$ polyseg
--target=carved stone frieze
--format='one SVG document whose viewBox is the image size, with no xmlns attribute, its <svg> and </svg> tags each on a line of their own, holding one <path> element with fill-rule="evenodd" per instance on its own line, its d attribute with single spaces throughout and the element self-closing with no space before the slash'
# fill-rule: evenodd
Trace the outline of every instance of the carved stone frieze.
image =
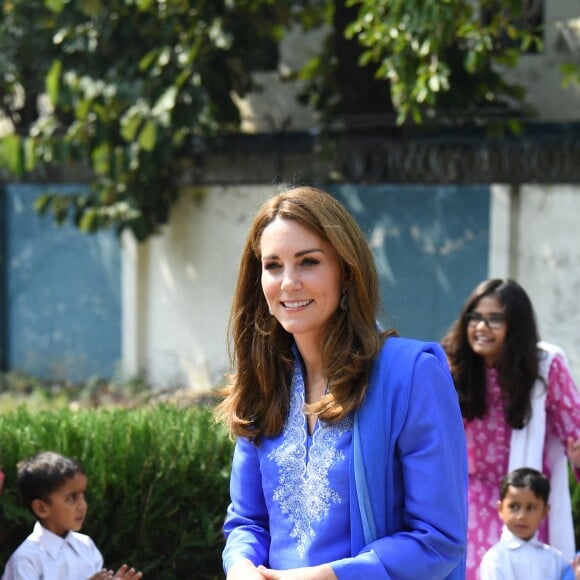
<svg viewBox="0 0 580 580">
<path fill-rule="evenodd" d="M 217 147 L 208 147 L 186 170 L 185 180 L 201 183 L 259 183 L 281 181 L 297 181 L 376 183 L 580 183 L 580 125 L 567 125 L 535 128 L 522 134 L 493 138 L 474 132 L 470 134 L 445 130 L 440 133 L 431 132 L 427 135 L 405 135 L 401 136 L 354 133 L 282 135 L 240 136 L 222 143 Z"/>
</svg>

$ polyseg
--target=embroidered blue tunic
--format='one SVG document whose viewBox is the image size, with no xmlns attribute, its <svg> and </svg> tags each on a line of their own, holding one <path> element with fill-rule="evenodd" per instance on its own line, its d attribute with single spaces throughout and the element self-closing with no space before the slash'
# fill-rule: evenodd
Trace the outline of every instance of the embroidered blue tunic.
<svg viewBox="0 0 580 580">
<path fill-rule="evenodd" d="M 410 363 L 413 367 L 408 388 L 400 388 L 396 380 L 388 382 L 398 388 L 386 388 L 384 376 L 374 368 L 366 402 L 361 409 L 361 439 L 364 447 L 390 457 L 365 458 L 373 476 L 369 481 L 373 501 L 379 508 L 377 526 L 382 536 L 365 547 L 360 536 L 357 499 L 353 484 L 351 456 L 353 417 L 349 416 L 333 426 L 319 420 L 310 438 L 303 410 L 305 393 L 303 372 L 298 358 L 294 364 L 289 415 L 282 432 L 278 437 L 263 438 L 258 447 L 243 438 L 238 439 L 234 453 L 230 487 L 231 501 L 223 528 L 227 539 L 223 555 L 225 571 L 243 557 L 275 569 L 287 569 L 329 563 L 339 579 L 362 578 L 461 578 L 466 536 L 466 465 L 463 427 L 453 386 L 441 352 L 434 354 L 416 351 Z M 408 344 L 415 351 L 425 343 L 396 339 L 399 344 Z M 370 438 L 381 439 L 386 429 L 389 433 L 377 448 L 370 443 Z M 388 410 L 401 418 L 386 426 Z M 374 461 L 379 472 L 388 470 L 392 473 L 376 477 L 371 467 Z"/>
</svg>

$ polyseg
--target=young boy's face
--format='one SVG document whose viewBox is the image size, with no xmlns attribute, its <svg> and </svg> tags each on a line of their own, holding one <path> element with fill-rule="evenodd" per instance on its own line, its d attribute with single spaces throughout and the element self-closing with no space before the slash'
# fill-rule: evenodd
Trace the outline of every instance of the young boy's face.
<svg viewBox="0 0 580 580">
<path fill-rule="evenodd" d="M 33 510 L 45 528 L 64 538 L 69 531 L 79 531 L 82 527 L 87 511 L 87 504 L 85 498 L 85 494 L 87 486 L 87 477 L 81 473 L 77 473 L 72 478 L 67 480 L 60 488 L 50 494 L 48 502 L 38 499 L 33 502 Z"/>
<path fill-rule="evenodd" d="M 535 533 L 543 519 L 548 515 L 549 508 L 541 497 L 538 497 L 531 489 L 509 486 L 506 494 L 503 500 L 499 501 L 497 505 L 500 518 L 511 532 L 520 539 L 527 541 L 531 539 Z"/>
</svg>

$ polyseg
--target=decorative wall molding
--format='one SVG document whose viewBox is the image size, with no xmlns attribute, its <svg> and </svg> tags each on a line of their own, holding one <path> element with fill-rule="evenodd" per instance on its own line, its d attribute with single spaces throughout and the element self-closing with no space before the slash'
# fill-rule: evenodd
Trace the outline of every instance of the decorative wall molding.
<svg viewBox="0 0 580 580">
<path fill-rule="evenodd" d="M 527 125 L 520 134 L 493 138 L 487 135 L 483 127 L 467 128 L 431 123 L 421 127 L 403 128 L 366 121 L 364 126 L 345 128 L 326 133 L 319 132 L 256 134 L 236 134 L 224 136 L 210 143 L 197 143 L 189 158 L 183 162 L 181 180 L 185 184 L 204 185 L 265 184 L 282 182 L 351 183 L 483 184 L 496 183 L 521 184 L 580 183 L 580 123 L 540 123 Z M 57 168 L 45 167 L 19 181 L 34 183 L 87 183 L 91 176 L 84 167 Z M 0 176 L 0 181 L 16 182 L 7 176 Z"/>
<path fill-rule="evenodd" d="M 185 169 L 185 181 L 204 184 L 265 183 L 279 180 L 300 181 L 372 183 L 433 183 L 442 184 L 491 183 L 580 183 L 580 125 L 537 125 L 519 134 L 492 139 L 482 132 L 446 129 L 420 134 L 382 134 L 360 131 L 320 135 L 312 134 L 289 134 L 237 136 L 210 147 L 197 155 L 195 163 Z"/>
</svg>

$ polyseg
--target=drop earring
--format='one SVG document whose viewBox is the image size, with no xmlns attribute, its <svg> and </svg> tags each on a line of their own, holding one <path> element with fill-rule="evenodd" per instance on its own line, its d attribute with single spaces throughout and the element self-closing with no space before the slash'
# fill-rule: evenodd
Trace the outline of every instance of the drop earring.
<svg viewBox="0 0 580 580">
<path fill-rule="evenodd" d="M 347 310 L 347 292 L 345 289 L 342 294 L 340 300 L 339 305 L 342 310 Z"/>
</svg>

